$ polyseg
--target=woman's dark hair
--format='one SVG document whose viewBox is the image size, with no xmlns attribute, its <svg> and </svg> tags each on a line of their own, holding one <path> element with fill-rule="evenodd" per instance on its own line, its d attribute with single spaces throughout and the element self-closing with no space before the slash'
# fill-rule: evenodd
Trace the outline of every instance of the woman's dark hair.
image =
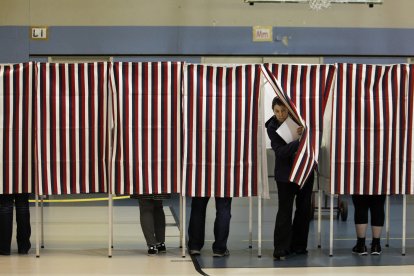
<svg viewBox="0 0 414 276">
<path fill-rule="evenodd" d="M 272 110 L 273 110 L 275 105 L 284 106 L 285 106 L 284 104 L 279 97 L 274 97 L 272 101 Z"/>
</svg>

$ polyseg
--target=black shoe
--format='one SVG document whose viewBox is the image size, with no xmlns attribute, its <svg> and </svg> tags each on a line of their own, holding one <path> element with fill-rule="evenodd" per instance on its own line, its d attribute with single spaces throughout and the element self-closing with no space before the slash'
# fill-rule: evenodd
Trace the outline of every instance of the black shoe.
<svg viewBox="0 0 414 276">
<path fill-rule="evenodd" d="M 161 244 L 157 244 L 156 246 L 158 253 L 166 253 L 166 248 L 165 243 L 159 243 Z"/>
<path fill-rule="evenodd" d="M 354 246 L 352 250 L 352 253 L 357 254 L 361 256 L 364 256 L 368 254 L 367 248 L 365 244 L 361 245 L 358 244 Z"/>
<path fill-rule="evenodd" d="M 280 260 L 278 261 L 286 260 L 287 256 L 288 258 L 289 252 L 286 250 L 274 250 L 273 256 L 274 260 Z"/>
<path fill-rule="evenodd" d="M 156 245 L 151 245 L 149 246 L 148 247 L 148 256 L 153 256 L 157 255 L 158 251 Z"/>
<path fill-rule="evenodd" d="M 380 244 L 372 244 L 371 247 L 371 255 L 379 255 L 383 252 L 382 251 Z"/>
<path fill-rule="evenodd" d="M 10 255 L 10 251 L 1 251 L 0 249 L 0 255 L 6 255 L 6 256 Z"/>
<path fill-rule="evenodd" d="M 23 255 L 29 254 L 28 253 L 29 250 L 23 250 L 19 249 L 18 252 L 18 254 Z"/>
<path fill-rule="evenodd" d="M 297 249 L 293 251 L 296 255 L 307 255 L 308 253 L 309 252 L 305 249 Z"/>
<path fill-rule="evenodd" d="M 228 249 L 227 249 L 223 252 L 213 251 L 213 257 L 220 257 L 229 256 L 230 254 Z"/>
</svg>

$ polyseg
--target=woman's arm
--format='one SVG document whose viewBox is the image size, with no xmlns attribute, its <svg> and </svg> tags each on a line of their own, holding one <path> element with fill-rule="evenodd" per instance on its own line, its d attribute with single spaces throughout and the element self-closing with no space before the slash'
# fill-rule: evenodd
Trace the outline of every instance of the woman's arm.
<svg viewBox="0 0 414 276">
<path fill-rule="evenodd" d="M 274 151 L 275 151 L 276 157 L 283 158 L 294 156 L 299 146 L 299 140 L 296 140 L 291 142 L 287 144 L 286 143 L 276 132 L 276 128 L 272 126 L 268 126 L 267 131 L 268 135 L 271 141 L 271 146 Z"/>
</svg>

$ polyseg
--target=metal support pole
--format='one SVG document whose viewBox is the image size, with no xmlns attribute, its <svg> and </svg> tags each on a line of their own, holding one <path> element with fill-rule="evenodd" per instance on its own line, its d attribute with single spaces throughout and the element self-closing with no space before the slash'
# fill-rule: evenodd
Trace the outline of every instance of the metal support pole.
<svg viewBox="0 0 414 276">
<path fill-rule="evenodd" d="M 389 222 L 390 204 L 390 198 L 388 194 L 386 197 L 386 218 L 385 216 L 386 222 L 385 220 L 386 228 L 386 242 L 385 246 L 388 247 L 389 247 L 390 233 L 389 226 L 390 226 Z"/>
<path fill-rule="evenodd" d="M 406 250 L 406 202 L 406 196 L 404 193 L 403 198 L 403 215 L 402 220 L 403 224 L 402 229 L 402 256 L 405 256 Z"/>
<path fill-rule="evenodd" d="M 181 242 L 182 250 L 182 257 L 185 258 L 186 256 L 186 248 L 185 243 L 186 237 L 185 233 L 186 217 L 186 197 L 184 196 L 182 196 L 182 222 L 181 226 L 182 244 Z"/>
<path fill-rule="evenodd" d="M 179 196 L 179 228 L 180 233 L 179 242 L 179 246 L 180 248 L 184 247 L 182 245 L 183 239 L 182 235 L 183 229 L 183 204 L 182 206 L 183 202 L 182 196 Z"/>
<path fill-rule="evenodd" d="M 318 193 L 318 227 L 317 225 L 318 231 L 318 248 L 321 248 L 321 228 L 322 210 L 322 192 L 319 188 Z M 319 177 L 318 178 L 319 180 Z"/>
<path fill-rule="evenodd" d="M 36 226 L 36 257 L 39 258 L 40 256 L 40 239 L 39 218 L 39 198 L 38 194 L 36 192 L 35 199 L 35 208 Z"/>
<path fill-rule="evenodd" d="M 329 247 L 329 256 L 332 257 L 333 255 L 333 213 L 334 215 L 333 211 L 334 199 L 334 194 L 331 194 L 330 203 L 330 230 Z"/>
<path fill-rule="evenodd" d="M 258 196 L 258 257 L 261 258 L 262 254 L 262 200 L 261 196 Z"/>
<path fill-rule="evenodd" d="M 253 203 L 252 197 L 249 197 L 249 247 L 251 250 L 252 246 L 252 201 Z"/>
<path fill-rule="evenodd" d="M 44 248 L 44 207 L 43 209 L 44 205 L 44 199 L 43 201 L 44 197 L 42 196 L 40 196 L 41 215 L 41 248 Z"/>
<path fill-rule="evenodd" d="M 112 194 L 108 194 L 108 233 L 109 231 L 108 240 L 108 257 L 110 258 L 112 257 L 113 239 L 113 203 Z"/>
</svg>

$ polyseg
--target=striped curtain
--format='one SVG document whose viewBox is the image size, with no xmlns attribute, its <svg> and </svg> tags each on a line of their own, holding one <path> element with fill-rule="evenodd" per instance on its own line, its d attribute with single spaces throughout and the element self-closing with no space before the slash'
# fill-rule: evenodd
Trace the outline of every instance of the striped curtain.
<svg viewBox="0 0 414 276">
<path fill-rule="evenodd" d="M 106 168 L 107 150 L 107 111 L 108 93 L 107 89 L 108 63 L 102 63 L 56 64 L 52 63 L 37 63 L 37 108 L 36 136 L 39 195 L 62 194 L 97 193 L 107 192 L 107 172 Z"/>
<path fill-rule="evenodd" d="M 316 164 L 316 159 L 313 141 L 310 138 L 310 129 L 298 111 L 294 102 L 288 96 L 286 92 L 283 92 L 283 89 L 278 81 L 268 66 L 263 65 L 262 68 L 265 81 L 269 83 L 273 90 L 276 96 L 280 98 L 289 111 L 290 115 L 294 117 L 300 124 L 305 127 L 301 137 L 299 146 L 293 163 L 292 170 L 289 177 L 289 181 L 296 183 L 300 186 L 304 184 L 306 180 L 313 170 Z"/>
<path fill-rule="evenodd" d="M 407 145 L 404 149 L 403 156 L 402 160 L 404 165 L 403 170 L 403 174 L 401 184 L 401 194 L 405 194 L 414 195 L 414 65 L 408 65 L 408 77 L 406 102 L 405 106 L 407 115 L 406 116 L 406 130 L 404 139 Z"/>
<path fill-rule="evenodd" d="M 258 143 L 258 126 L 260 79 L 260 65 L 227 66 L 229 67 L 186 64 L 184 68 L 183 123 L 184 139 L 182 194 L 195 197 L 242 197 L 258 195 L 259 170 Z"/>
<path fill-rule="evenodd" d="M 335 75 L 336 69 L 335 65 L 303 65 L 281 64 L 265 64 L 276 78 L 280 84 L 282 90 L 293 103 L 296 107 L 299 114 L 303 119 L 309 128 L 309 137 L 311 146 L 314 151 L 316 162 L 319 158 L 319 151 L 322 139 L 323 123 L 323 117 L 327 101 L 333 86 L 333 82 Z"/>
<path fill-rule="evenodd" d="M 131 63 L 125 63 L 115 62 L 111 68 L 111 77 L 115 133 L 113 157 L 111 163 L 112 173 L 111 192 L 118 194 L 151 194 L 176 193 L 180 192 L 181 172 L 181 106 L 182 64 L 177 62 Z"/>
<path fill-rule="evenodd" d="M 0 178 L 1 182 L 0 187 L 0 194 L 30 193 L 34 191 L 34 179 L 35 169 L 33 160 L 34 138 L 33 128 L 34 116 L 34 103 L 33 94 L 35 91 L 35 67 L 33 63 L 22 63 L 24 64 L 0 65 L 0 137 L 1 141 L 0 146 Z"/>
<path fill-rule="evenodd" d="M 399 194 L 403 192 L 402 186 L 411 178 L 412 142 L 412 116 L 413 98 L 412 91 L 407 99 L 408 85 L 408 66 L 403 64 L 394 65 L 337 64 L 338 71 L 336 83 L 336 90 L 333 96 L 332 117 L 331 161 L 330 184 L 332 194 Z M 410 121 L 410 128 L 407 130 L 407 121 Z M 405 162 L 408 156 L 410 163 Z M 411 142 L 407 143 L 407 136 Z M 410 144 L 409 151 L 406 145 Z M 408 163 L 410 170 L 406 169 Z"/>
</svg>

